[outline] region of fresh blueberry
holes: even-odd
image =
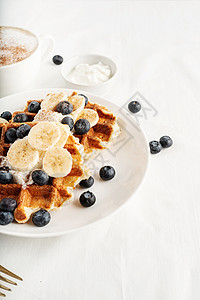
[[[107,181],[113,179],[115,175],[115,169],[111,166],[105,166],[101,168],[99,172],[99,174],[102,180]]]
[[[7,130],[5,134],[5,142],[10,143],[15,143],[13,142],[17,139],[16,130],[15,128],[11,128]]]
[[[14,212],[14,211],[17,206],[17,201],[15,199],[9,198],[3,198],[0,202],[0,209],[1,211],[10,212]]]
[[[31,128],[31,126],[27,124],[23,124],[21,125],[17,128],[16,133],[17,138],[23,139],[26,135],[27,136]]]
[[[83,96],[85,99],[85,107],[88,103],[88,97],[83,94],[79,94],[79,96]]]
[[[74,126],[75,132],[76,134],[81,135],[86,134],[90,129],[90,124],[88,120],[84,119],[80,119],[76,121]]]
[[[7,171],[9,171],[11,169],[7,166],[2,166],[1,168],[0,166],[0,170]]]
[[[59,55],[55,55],[52,60],[53,60],[54,64],[58,65],[62,64],[63,60],[63,57]]]
[[[162,149],[162,147],[160,143],[161,142],[156,141],[152,141],[149,143],[150,149],[151,154],[155,154],[159,153]]]
[[[68,101],[62,101],[58,103],[57,107],[57,111],[63,114],[64,115],[72,113],[73,109],[73,105]]]
[[[86,207],[90,207],[91,206],[95,203],[96,199],[95,195],[91,192],[89,191],[82,193],[79,199],[82,206]]]
[[[20,123],[29,121],[28,120],[28,116],[24,113],[19,113],[15,115],[13,119],[13,122],[19,123],[18,122]]]
[[[0,183],[3,184],[8,184],[12,183],[13,176],[12,175],[9,171],[5,170],[0,170]]]
[[[41,108],[41,107],[40,103],[36,101],[33,101],[29,103],[28,107],[28,111],[32,113],[38,113],[38,112]]]
[[[1,117],[7,120],[7,121],[11,120],[12,116],[11,112],[7,111],[3,111],[5,112],[1,113],[0,117]]]
[[[161,144],[163,148],[168,148],[172,146],[173,142],[173,140],[168,136],[162,136],[160,139],[160,144]]]
[[[53,185],[53,180],[54,178],[50,176],[49,177],[48,185]]]
[[[1,211],[0,214],[0,225],[7,225],[13,221],[14,219],[14,217],[12,213],[11,212],[7,212]]]
[[[32,173],[32,178],[35,183],[41,186],[48,184],[49,178],[48,174],[46,173],[42,170],[34,170]]]
[[[94,179],[91,175],[88,179],[82,180],[80,181],[79,185],[82,187],[86,188],[90,188],[94,183]]]
[[[39,227],[41,227],[45,226],[50,222],[51,218],[51,216],[49,212],[44,209],[42,209],[38,211],[33,214],[32,219],[32,220],[34,224],[35,225]]]
[[[63,124],[67,124],[69,126],[70,130],[72,130],[74,126],[74,122],[72,118],[70,117],[64,117],[61,122]]]
[[[137,101],[131,101],[128,105],[128,109],[133,113],[138,113],[141,109],[141,104]]]

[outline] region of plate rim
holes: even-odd
[[[140,182],[136,188],[133,194],[132,194],[121,204],[114,210],[112,212],[105,216],[100,217],[100,218],[89,223],[85,225],[70,229],[62,231],[51,233],[29,234],[24,233],[2,232],[0,228],[0,234],[8,236],[20,237],[25,238],[48,238],[53,237],[60,236],[72,233],[80,230],[84,230],[86,228],[104,220],[105,219],[114,216],[114,214],[119,212],[119,210],[125,206],[130,200],[140,189],[143,185],[147,176],[147,175],[149,168],[150,158],[150,154],[148,150],[147,152],[146,167],[142,178]],[[117,104],[103,96],[82,90],[75,89],[59,88],[43,88],[39,89],[33,89],[25,91],[18,93],[16,93],[0,98],[0,104],[2,100],[6,101],[13,97],[22,95],[22,94],[38,92],[45,92],[61,90],[62,91],[84,93],[88,95],[90,97],[96,97],[104,100],[105,101],[114,105],[120,109],[121,108]],[[148,148],[148,140],[144,131],[142,127],[138,124],[133,115],[133,117],[135,121],[135,125],[141,132],[143,136],[147,150]]]

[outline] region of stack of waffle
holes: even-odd
[[[73,162],[71,171],[67,176],[59,178],[53,178],[50,184],[42,186],[39,186],[35,184],[27,185],[25,189],[21,184],[16,183],[12,184],[0,184],[0,200],[6,197],[10,197],[16,199],[18,203],[17,209],[15,211],[15,220],[19,223],[23,223],[27,222],[31,215],[33,213],[42,208],[48,210],[57,209],[65,202],[71,200],[73,197],[73,190],[80,181],[89,177],[89,173],[84,163],[83,159],[93,158],[101,150],[109,147],[113,140],[119,133],[116,116],[101,105],[88,102],[84,109],[91,109],[96,111],[99,117],[96,125],[90,128],[90,129],[86,134],[78,135],[73,132],[70,134],[64,147],[71,154]],[[23,111],[14,112],[10,123],[6,124],[1,124],[0,133],[1,131],[0,150],[0,156],[6,156],[6,155],[11,144],[6,143],[5,134],[9,128],[18,128],[22,123],[14,123],[14,116],[19,113],[24,113],[28,116],[28,120],[26,123],[33,127],[38,121],[35,113],[28,112],[28,106],[32,100],[29,100]],[[78,94],[74,92],[68,99],[77,95]],[[43,100],[35,100],[41,104]],[[52,110],[58,114],[55,109]]]

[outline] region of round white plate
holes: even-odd
[[[147,170],[149,158],[149,149],[147,141],[143,132],[126,108],[121,108],[105,99],[87,92],[81,92],[87,95],[90,101],[104,105],[110,110],[118,115],[121,133],[115,141],[109,150],[103,150],[89,165],[95,179],[95,183],[90,189],[96,196],[96,202],[92,207],[86,208],[82,207],[79,203],[79,195],[86,190],[78,187],[75,192],[75,198],[73,202],[65,205],[59,210],[51,212],[52,219],[48,225],[40,228],[33,225],[31,221],[25,224],[18,224],[14,222],[6,226],[0,226],[0,232],[4,234],[23,237],[48,237],[60,235],[76,230],[80,229],[110,215],[115,212],[126,203],[129,198],[133,199],[133,195],[141,184],[145,176]],[[50,89],[52,88],[29,91],[8,96],[4,98],[0,99],[0,112],[7,110],[13,112],[24,107],[27,100],[42,99],[47,93],[61,89]],[[99,170],[103,165],[110,165],[114,167],[116,171],[116,176],[112,181],[105,182],[100,179],[98,174]],[[66,89],[62,89],[69,96],[73,90]]]

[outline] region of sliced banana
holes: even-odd
[[[70,133],[70,130],[68,125],[64,125],[59,122],[54,123],[57,125],[60,131],[60,138],[57,143],[56,143],[54,147],[61,148],[65,145],[67,140]]]
[[[78,115],[77,119],[75,120],[82,119],[86,119],[90,122],[90,126],[92,127],[96,125],[98,122],[99,118],[98,114],[95,110],[91,109],[83,109]]]
[[[60,137],[61,136],[59,127],[57,126],[55,122],[42,121],[32,127],[28,135],[28,140],[31,146],[36,149],[39,150],[45,151],[51,148],[52,147],[59,141]]]
[[[65,93],[63,92],[59,92],[55,93],[49,93],[42,102],[41,105],[41,109],[51,110],[55,110],[57,106],[57,104],[61,101],[67,100],[67,97]]]
[[[73,106],[73,112],[69,115],[71,116],[75,119],[76,119],[78,114],[84,109],[85,105],[85,98],[83,96],[75,95],[74,96],[70,96],[68,99],[68,100]]]
[[[0,117],[0,122],[1,124],[4,123],[2,124],[6,123],[10,123],[5,119]]]
[[[44,170],[48,175],[56,178],[63,177],[69,174],[72,168],[72,159],[71,155],[66,149],[60,148],[56,148],[54,147],[46,152],[46,153],[43,160],[43,168]]]
[[[24,137],[26,138],[16,140],[11,146],[7,154],[8,161],[13,169],[19,171],[23,172],[31,170],[36,166],[39,160],[39,154],[37,150],[32,148],[28,141],[28,137]]]

